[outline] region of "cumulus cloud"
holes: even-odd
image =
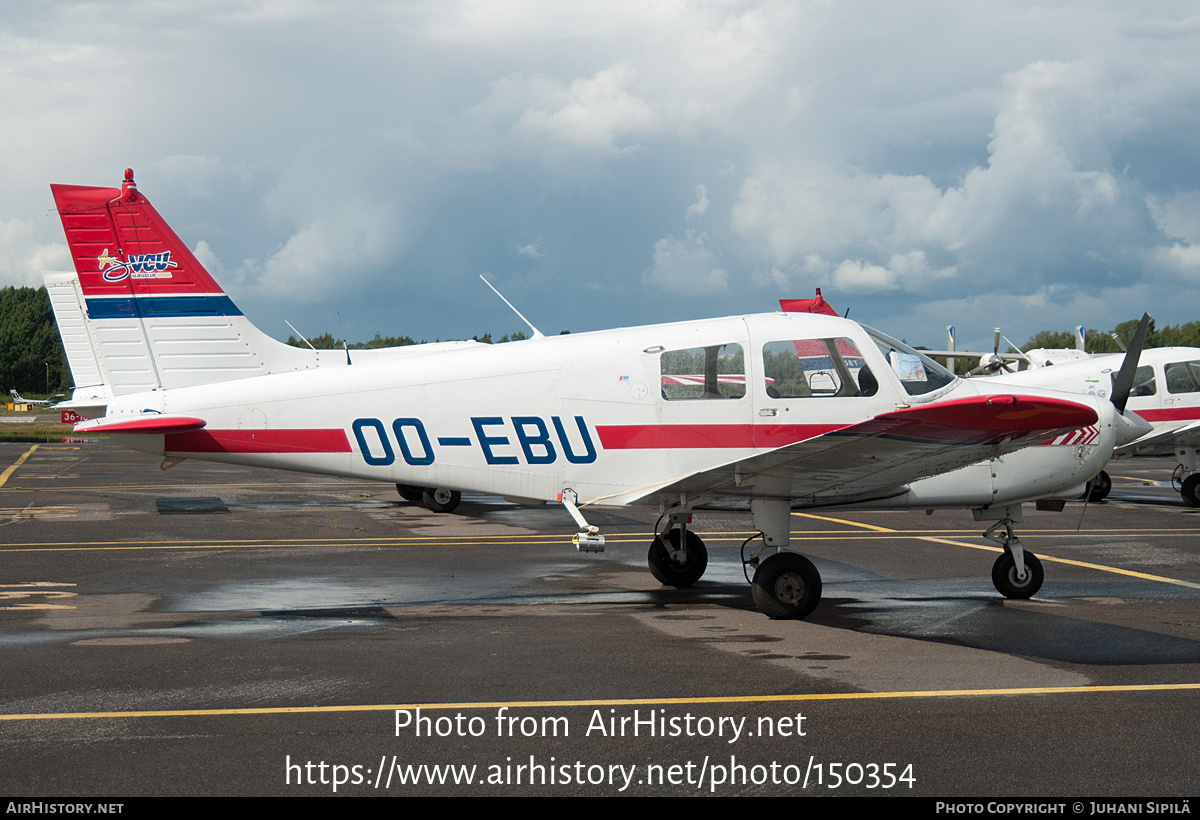
[[[708,209],[710,203],[707,194],[707,188],[703,185],[699,183],[696,187],[696,194],[697,200],[686,209],[686,217],[689,219],[702,217]]]
[[[435,337],[478,334],[492,321],[446,282],[535,258],[543,282],[530,309],[581,317],[572,329],[664,319],[661,304],[628,301],[640,288],[690,295],[677,317],[764,309],[784,288],[807,294],[813,284],[884,328],[943,323],[930,310],[982,296],[1019,312],[1022,298],[1094,312],[1071,320],[1103,327],[1129,303],[1083,295],[1141,293],[1162,323],[1192,320],[1200,306],[1190,287],[1200,276],[1200,170],[1194,161],[1200,125],[1200,18],[1171,4],[989,4],[967,11],[950,4],[629,1],[564,5],[550,0],[354,5],[334,11],[317,3],[237,5],[132,0],[123,4],[29,5],[0,22],[0,137],[7,148],[0,160],[0,284],[25,284],[37,254],[64,247],[44,184],[49,181],[111,186],[131,164],[144,191],[204,260],[245,290],[241,306],[277,324],[281,297],[295,319],[307,299],[313,323],[335,310],[360,316],[367,330]],[[553,237],[554,254],[545,253],[532,237]],[[400,318],[395,305],[422,305]]]
[[[388,217],[389,209],[373,203],[359,202],[350,205],[340,212],[314,221],[292,235],[280,249],[262,262],[247,259],[240,274],[256,292],[287,301],[308,301],[328,296],[345,288],[348,277],[361,280],[377,275],[380,268],[397,250],[395,225]]]
[[[543,100],[526,109],[512,128],[518,138],[538,140],[544,139],[570,146],[602,151],[625,150],[632,146],[623,140],[651,130],[655,123],[654,112],[646,101],[631,93],[629,87],[637,73],[631,66],[618,64],[588,77],[575,79],[568,84],[553,82],[540,84]]]
[[[743,182],[731,223],[744,238],[763,242],[773,267],[794,271],[811,266],[811,258],[841,259],[826,282],[857,292],[915,290],[934,282],[952,289],[1035,286],[1047,277],[1077,285],[1113,274],[1115,267],[1135,264],[1156,238],[1147,228],[1147,208],[1161,232],[1180,238],[1200,235],[1196,195],[1189,193],[1166,198],[1145,195],[1143,187],[1115,167],[1115,157],[1130,126],[1126,119],[1144,115],[1136,86],[1146,78],[1130,76],[1085,60],[1073,62],[1036,61],[1006,75],[984,162],[968,169],[954,185],[939,186],[927,175],[869,171],[771,159],[761,163]],[[1192,242],[1164,246],[1149,256],[1164,268],[1193,271]]]
[[[654,244],[653,264],[642,273],[643,286],[652,287],[672,294],[696,298],[725,293],[729,290],[728,275],[720,266],[716,256],[709,247],[707,236],[688,230],[684,238],[679,239],[670,234]]]
[[[0,282],[20,287],[41,287],[43,283],[41,275],[42,271],[68,271],[73,269],[70,253],[65,243],[42,243],[37,240],[33,223],[17,219],[0,220]]]
[[[956,268],[952,266],[936,269],[930,267],[923,251],[913,251],[906,254],[894,254],[888,261],[886,266],[855,259],[847,259],[838,264],[826,282],[838,288],[851,292],[865,292],[907,290],[918,290],[929,283],[950,278],[956,275]],[[817,261],[810,257],[806,262],[809,271],[817,267]]]

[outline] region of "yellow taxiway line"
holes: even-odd
[[[929,536],[913,536],[906,532],[847,520],[811,514],[793,512],[795,516],[814,519],[862,528],[872,532],[894,533],[902,537],[990,552],[999,553],[1004,551],[999,547],[968,543],[944,538]],[[1104,565],[1070,559],[1038,555],[1042,561],[1069,565],[1194,589],[1200,589],[1200,583],[1186,581]]]
[[[883,699],[1020,696],[1066,694],[1090,694],[1159,691],[1200,691],[1200,683],[1177,683],[983,689],[961,689],[772,695],[617,699],[384,704],[292,707],[263,707],[216,709],[41,713],[0,715],[0,721],[67,720],[150,717],[195,717],[365,712],[381,712],[413,709],[432,710],[582,708],[630,706],[789,703],[793,702]]]
[[[11,465],[0,474],[0,488],[4,485],[12,474],[28,459],[30,455],[38,449],[39,444],[34,444]]]

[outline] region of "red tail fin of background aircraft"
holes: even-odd
[[[820,288],[816,288],[815,299],[780,299],[779,302],[782,310],[786,313],[799,313],[804,312],[836,316],[838,315],[828,303],[823,299]]]

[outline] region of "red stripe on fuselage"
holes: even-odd
[[[340,429],[221,430],[205,429],[165,436],[165,451],[189,453],[352,453],[345,431]]]
[[[1190,406],[1185,407],[1138,410],[1134,410],[1141,418],[1150,423],[1166,421],[1187,421],[1200,419],[1200,407]]]
[[[596,430],[604,450],[637,449],[770,448],[779,447],[813,438],[843,428],[849,425],[775,425],[730,424],[726,425],[617,425],[597,426]]]

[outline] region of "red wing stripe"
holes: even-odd
[[[341,429],[220,430],[205,429],[165,436],[165,451],[173,453],[348,453],[352,452],[346,433]]]

